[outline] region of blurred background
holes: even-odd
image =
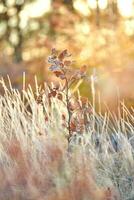
[[[96,98],[98,98],[100,102],[107,102],[108,105],[115,106],[118,98],[123,99],[129,108],[134,104],[134,0],[0,0],[0,76],[6,78],[8,73],[12,81],[13,87],[21,89],[22,87],[22,76],[24,71],[26,75],[26,83],[34,84],[34,76],[37,75],[39,84],[41,84],[45,81],[51,81],[55,79],[48,71],[47,57],[50,53],[52,48],[54,47],[60,50],[68,49],[72,54],[75,61],[74,67],[79,67],[85,63],[88,67],[88,72],[90,76],[94,70],[97,77],[96,90]],[[90,98],[91,90],[89,83],[83,83],[80,87],[82,94]]]

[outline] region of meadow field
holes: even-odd
[[[44,90],[39,87],[35,77],[35,90],[29,85],[26,90],[23,82],[23,90],[19,91],[13,88],[9,78],[7,85],[2,78],[0,82],[4,95],[0,95],[0,187],[0,200],[7,200],[59,200],[133,200],[134,198],[134,107],[128,110],[123,101],[118,103],[117,113],[111,112],[107,107],[105,113],[96,112],[92,104],[80,96],[78,89],[76,90],[77,95],[70,96],[74,101],[71,100],[70,108],[67,107],[68,103],[62,85],[56,88],[54,84],[48,85],[44,82]],[[73,95],[70,90],[67,95]],[[71,115],[69,120],[69,111]]]
[[[134,200],[134,0],[0,0],[0,7],[0,200]]]

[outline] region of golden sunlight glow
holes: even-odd
[[[107,2],[108,4],[107,0],[99,0],[98,4],[99,4],[100,9],[106,9],[107,7]]]
[[[133,0],[118,0],[118,7],[121,14],[122,15],[125,17],[130,17],[134,15],[134,11]]]
[[[95,0],[87,0],[88,4],[91,9],[95,9],[97,5]]]
[[[89,22],[84,21],[83,23],[77,23],[75,26],[77,33],[78,34],[82,32],[83,34],[88,35],[90,32],[90,27],[88,23]]]
[[[134,20],[125,20],[125,24],[124,22],[125,27],[125,31],[127,35],[132,36],[134,33]]]
[[[81,0],[75,0],[73,4],[74,8],[79,11],[79,12],[85,16],[88,16],[90,13],[90,11],[87,5],[87,3]]]
[[[99,0],[98,3],[98,4],[101,10],[102,9],[106,9],[108,3],[107,0]],[[88,4],[91,9],[95,9],[97,6],[96,0],[87,0]]]
[[[33,3],[31,4],[33,5],[28,5],[25,9],[28,14],[29,12],[30,17],[36,17],[41,16],[46,12],[50,10],[50,1],[48,0],[43,1],[45,0],[39,0]]]
[[[21,12],[21,26],[23,29],[26,25],[28,20],[28,18],[33,17],[39,17],[43,15],[44,13],[49,11],[51,7],[51,3],[50,0],[38,0],[34,2],[29,4],[26,6],[24,8]]]
[[[43,14],[51,9],[51,0],[36,0],[35,2],[31,3],[24,7],[24,9],[22,10],[20,15],[22,20],[21,21],[21,26],[22,28],[26,26],[27,22],[30,17],[39,17],[43,15]],[[96,9],[97,5],[96,2],[96,0],[74,0],[73,4],[75,9],[83,15],[85,16],[89,16],[91,13],[90,9]],[[117,0],[119,11],[121,15],[125,17],[129,17],[134,16],[134,11],[133,0]],[[100,9],[106,9],[108,5],[108,0],[98,0],[98,4]]]

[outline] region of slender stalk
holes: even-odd
[[[71,136],[71,125],[70,127],[71,119],[71,114],[69,104],[69,85],[67,77],[65,80],[66,80],[66,101],[68,116],[68,133],[69,131],[68,144]]]
[[[25,72],[23,72],[23,88],[22,89],[23,93],[21,94],[23,94],[22,99],[24,104],[25,97],[24,93],[26,88],[26,79]]]
[[[92,96],[92,100],[93,114],[93,133],[95,130],[95,91],[94,78],[92,74],[91,79],[91,84]]]

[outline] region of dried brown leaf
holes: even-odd
[[[67,49],[63,50],[59,55],[58,58],[60,61],[64,61],[63,60],[68,54]]]

